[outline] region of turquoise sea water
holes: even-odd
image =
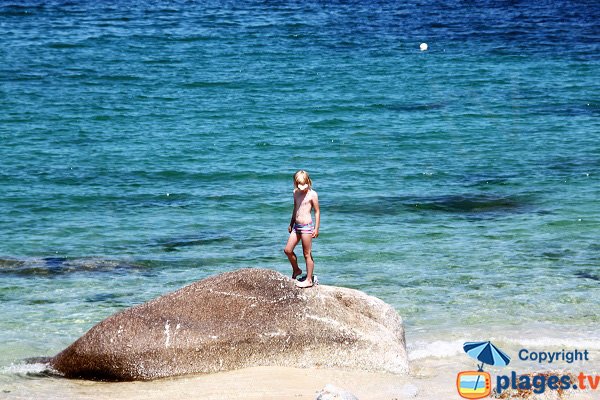
[[[301,168],[309,170],[321,202],[322,226],[313,251],[321,283],[358,288],[393,305],[405,320],[409,344],[453,338],[569,338],[598,343],[600,299],[600,101],[600,8],[595,1],[566,2],[448,1],[436,4],[387,1],[369,2],[118,2],[57,1],[14,3],[0,1],[0,185],[0,367],[28,357],[55,354],[108,315],[210,275],[243,267],[268,267],[288,274],[291,270],[283,252],[292,205],[292,174]],[[421,41],[429,44],[429,51],[419,51]]]

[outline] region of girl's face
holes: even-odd
[[[308,183],[298,182],[297,180],[296,184],[298,189],[304,192],[307,192],[309,188],[309,187]]]

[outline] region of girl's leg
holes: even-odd
[[[298,276],[302,274],[302,270],[298,267],[297,257],[294,252],[294,249],[300,240],[300,235],[294,231],[292,231],[289,236],[288,241],[284,249],[284,252],[288,258],[292,266],[293,270],[292,279],[294,279]]]
[[[314,261],[312,255],[312,234],[302,234],[301,236],[303,252],[304,257],[306,262],[306,266],[307,272],[305,283],[312,285],[313,281]]]

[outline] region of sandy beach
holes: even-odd
[[[0,397],[7,399],[97,399],[101,400],[128,399],[150,400],[157,399],[197,399],[210,400],[241,399],[254,400],[315,399],[318,393],[325,385],[330,384],[348,391],[361,400],[383,400],[422,399],[427,400],[460,399],[455,387],[456,371],[473,369],[472,363],[465,357],[458,355],[450,358],[417,360],[411,364],[411,373],[407,376],[359,371],[323,369],[306,369],[279,367],[257,367],[206,375],[181,377],[145,382],[112,383],[33,377],[4,386]],[[564,394],[562,399],[593,400],[597,394],[592,391],[571,391]],[[544,400],[559,399],[555,392],[548,390],[545,394],[527,398]],[[600,369],[595,362],[584,369],[589,374],[599,374]]]

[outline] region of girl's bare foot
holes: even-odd
[[[292,275],[292,279],[295,280],[296,280],[298,276],[302,275],[302,270],[298,269],[299,270],[294,270]]]

